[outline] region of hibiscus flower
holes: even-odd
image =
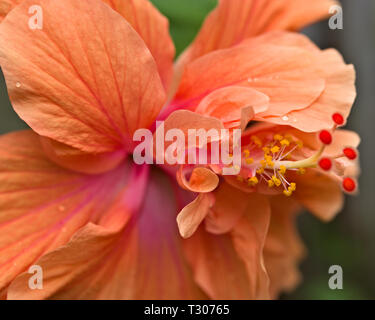
[[[263,299],[277,296],[281,290],[293,289],[299,279],[296,265],[304,253],[293,226],[296,214],[302,205],[325,220],[332,218],[342,205],[341,184],[347,192],[355,191],[357,135],[335,128],[345,122],[355,97],[354,71],[335,50],[321,51],[304,36],[282,30],[294,31],[327,15],[332,1],[309,1],[222,0],[206,20],[196,39],[173,65],[174,47],[168,32],[168,21],[146,0],[111,1],[89,0],[31,0],[17,1],[1,0],[0,14],[5,17],[0,26],[0,63],[14,110],[33,129],[0,136],[0,295],[10,299],[193,299],[206,298]],[[177,169],[161,165],[136,165],[131,158],[136,145],[132,135],[141,127],[155,131],[156,120],[165,120],[165,128],[242,128],[243,166],[237,177],[220,176],[221,167],[211,165]],[[28,267],[39,264],[43,271],[43,290],[30,290]],[[42,29],[29,29],[30,6],[40,6],[43,16]],[[251,120],[260,124],[245,128]]]

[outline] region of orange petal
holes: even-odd
[[[177,83],[185,65],[197,58],[212,51],[231,47],[239,43],[246,38],[253,37],[272,30],[289,30],[294,31],[302,28],[329,15],[329,8],[338,2],[331,0],[318,0],[312,1],[290,0],[280,0],[276,1],[262,0],[243,0],[239,1],[227,0],[220,0],[218,6],[206,19],[198,35],[192,44],[180,57],[177,64],[175,82]]]
[[[285,32],[269,32],[261,37],[249,39],[245,43],[249,44],[261,41],[265,41],[269,44],[288,46],[292,47],[303,48],[315,54],[314,61],[311,65],[314,75],[325,80],[326,85],[323,94],[307,108],[294,111],[289,113],[285,112],[282,116],[274,117],[277,115],[272,110],[266,111],[259,119],[284,125],[289,125],[307,132],[312,132],[333,127],[332,114],[338,112],[346,118],[349,114],[356,95],[355,86],[355,73],[352,65],[346,65],[341,55],[335,50],[331,49],[322,51],[306,37],[304,35]]]
[[[332,135],[333,139],[331,144],[327,146],[324,152],[327,156],[334,156],[342,153],[344,147],[348,147],[357,148],[359,145],[361,140],[359,135],[356,132],[348,130],[343,129],[339,129],[334,131]]]
[[[358,159],[354,160],[350,160],[343,156],[343,149],[346,147],[357,148],[360,143],[360,138],[358,134],[352,131],[341,129],[335,129],[332,134],[332,143],[325,148],[321,157],[330,157],[333,161],[333,166],[330,172],[330,178],[337,183],[341,183],[339,178],[345,176],[357,177],[360,172],[359,163]],[[270,125],[256,126],[247,129],[243,136],[247,138],[251,133],[255,134],[258,128],[264,127],[265,130],[269,130],[274,133],[278,133],[285,134],[285,131],[297,140],[303,142],[303,147],[301,150],[305,157],[313,156],[321,147],[321,143],[317,136],[317,132],[311,133],[305,132],[284,126],[274,126]],[[304,177],[297,176],[298,180]]]
[[[332,157],[336,157],[343,154],[343,149],[346,147],[357,149],[361,141],[361,140],[358,134],[352,131],[340,129],[334,131],[332,144],[327,147],[324,152],[324,156]],[[335,158],[333,172],[342,177],[348,176],[354,178],[359,176],[361,171],[360,166],[359,158],[352,160],[345,157],[341,157],[336,159]]]
[[[235,188],[238,190],[241,190],[241,192],[248,193],[252,193],[256,191],[258,186],[255,187],[248,184],[243,181],[238,180],[237,176],[231,175],[227,175],[223,177],[226,183]]]
[[[181,241],[175,221],[176,207],[175,201],[171,200],[170,195],[173,191],[167,177],[163,176],[160,172],[153,171],[149,182],[141,211],[122,229],[113,224],[105,226],[89,224],[75,235],[67,245],[45,255],[36,263],[42,267],[44,272],[43,290],[30,290],[28,286],[29,274],[25,273],[18,277],[10,286],[8,292],[8,299],[40,299],[44,298],[61,299],[201,299],[207,297],[194,285],[191,273],[188,269],[182,254]]]
[[[0,293],[18,273],[22,272],[41,255],[66,243],[74,233],[88,222],[102,220],[107,209],[124,187],[129,179],[129,165],[122,165],[104,175],[89,176],[72,172],[59,167],[50,161],[43,153],[39,138],[33,131],[23,131],[0,136],[0,252]],[[110,217],[117,220],[126,214],[123,213],[120,217]]]
[[[2,21],[9,12],[17,5],[23,1],[21,0],[0,0],[0,22],[2,22]]]
[[[243,117],[243,112],[249,112],[245,109],[251,107],[253,112],[251,112],[245,117],[247,122],[251,120],[255,114],[263,112],[268,109],[269,98],[264,94],[253,89],[244,87],[234,86],[219,89],[206,96],[200,103],[194,112],[215,117],[221,120],[227,128],[241,127],[241,120]]]
[[[111,170],[115,168],[123,161],[126,156],[126,152],[122,149],[109,153],[97,154],[87,153],[56,141],[45,137],[40,137],[44,152],[48,157],[48,158],[57,164],[67,169],[88,174],[100,174]]]
[[[164,131],[166,132],[171,129],[181,129],[187,138],[188,134],[188,130],[191,129],[200,130],[198,129],[203,129],[207,131],[211,129],[215,129],[219,131],[224,128],[222,123],[219,119],[207,115],[203,115],[187,110],[177,110],[170,114],[164,123]]]
[[[316,53],[316,58],[320,62],[315,64],[316,70],[315,75],[324,78],[326,82],[325,88],[321,96],[309,106],[303,109],[289,112],[285,112],[283,116],[276,117],[272,116],[268,117],[266,116],[264,120],[279,124],[292,126],[300,130],[308,132],[315,132],[324,129],[331,128],[335,125],[332,119],[332,115],[337,112],[343,115],[346,120],[348,116],[356,96],[355,81],[355,72],[352,65],[346,65],[343,60],[341,55],[334,49],[329,49],[324,51]]]
[[[117,0],[101,0],[106,3],[113,9],[122,15],[132,26],[143,39],[153,56],[157,64],[160,76],[166,88],[167,88],[171,80],[173,73],[173,61],[175,53],[175,50],[173,42],[169,34],[169,24],[168,19],[161,14],[148,0],[133,0],[129,1]],[[23,0],[0,0],[0,23],[11,9],[12,9]]]
[[[11,100],[16,111],[37,133],[86,152],[105,153],[132,143],[132,134],[138,127],[148,128],[152,124],[164,102],[165,94],[154,59],[142,40],[130,25],[119,15],[99,0],[66,1],[25,0],[21,5],[17,6],[0,26],[0,63],[4,73]],[[31,5],[40,5],[43,10],[43,27],[40,31],[30,29],[27,22],[30,17],[27,11]]]
[[[319,170],[311,169],[306,171],[306,174],[300,176],[296,176],[297,188],[295,195],[301,204],[323,221],[330,221],[342,208],[344,201],[343,193],[339,183],[329,174],[323,173]]]
[[[221,234],[229,232],[237,224],[239,220],[246,211],[248,204],[249,195],[246,193],[241,191],[227,183],[221,182],[218,188],[212,193],[215,197],[215,204],[211,209],[205,220],[205,227],[208,232],[216,234]]]
[[[244,0],[240,1],[224,0],[220,0],[218,6],[206,19],[198,35],[189,50],[191,58],[190,60],[212,51],[230,47],[238,43],[247,38],[255,36],[274,30],[289,30],[294,31],[323,18],[328,17],[329,13],[329,8],[338,2],[329,0],[319,0],[312,2],[297,0],[281,0],[277,1],[259,0]]]
[[[251,41],[247,41],[241,45],[229,49],[221,50],[205,55],[186,66],[179,88],[172,105],[188,107],[193,111],[206,95],[218,89],[229,86],[240,86],[254,89],[268,96],[270,100],[268,109],[264,114],[271,115],[282,115],[291,111],[304,109],[311,105],[322,93],[325,87],[325,79],[316,70],[318,62],[315,52],[304,46],[299,47],[284,45],[282,36],[280,36],[280,43],[268,43],[268,37],[262,36]]]
[[[189,130],[197,130],[203,129],[206,133],[211,129],[215,129],[218,136],[210,140],[210,138],[207,139],[208,142],[212,142],[216,141],[220,139],[219,135],[224,127],[222,122],[217,118],[199,114],[191,111],[185,110],[178,110],[171,113],[168,117],[163,123],[163,126],[159,126],[156,130],[154,137],[154,147],[156,147],[159,135],[163,140],[166,132],[173,129],[177,129],[181,131],[184,135],[185,143],[185,148],[184,152],[189,151],[189,148],[197,148],[206,147],[206,143],[197,138],[195,142],[195,147],[193,141],[189,144]],[[164,141],[164,150],[167,150],[168,148],[173,142]]]
[[[297,202],[292,198],[288,198],[282,195],[269,198],[272,213],[269,230],[267,236],[264,251],[265,264],[270,280],[270,293],[272,298],[277,298],[281,292],[288,292],[294,289],[298,284],[301,277],[298,268],[298,264],[305,254],[304,247],[298,235],[296,228],[296,215],[300,208]]]
[[[215,199],[212,194],[208,193],[207,194],[201,193],[194,201],[189,204],[178,214],[177,218],[177,222],[180,234],[184,238],[188,238],[192,236],[206,216],[210,208],[213,204]]]
[[[180,166],[179,170],[177,171],[176,176],[178,182],[181,187],[185,189],[193,192],[204,193],[208,193],[214,190],[218,186],[219,182],[219,178],[214,172],[209,169],[202,167],[197,167],[192,170],[190,175],[189,182],[186,178],[187,168],[184,166]]]
[[[264,265],[263,250],[269,225],[271,211],[269,203],[266,197],[258,194],[252,193],[249,197],[247,212],[239,221],[232,231],[232,236],[235,249],[238,255],[244,263],[245,263],[250,284],[251,293],[254,299],[269,299],[269,280],[267,272]]]
[[[211,299],[251,299],[255,298],[251,294],[248,277],[244,263],[238,257],[229,234],[219,235],[214,235],[205,231],[203,227],[200,227],[191,238],[187,239],[183,241],[186,256],[194,274],[194,280],[207,295]]]
[[[102,0],[107,3],[111,6],[111,7],[122,15],[132,26],[142,38],[156,61],[161,78],[166,88],[167,88],[171,80],[173,73],[173,61],[175,53],[175,50],[173,42],[169,34],[169,24],[168,19],[161,14],[148,0],[130,0],[126,1],[120,0]]]

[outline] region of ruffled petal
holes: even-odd
[[[171,80],[173,73],[173,61],[175,53],[174,45],[169,33],[169,24],[168,19],[161,14],[148,0],[133,0],[129,1],[117,0],[101,0],[106,3],[113,9],[122,15],[132,26],[143,39],[153,56],[157,64],[160,76],[166,88],[167,88]],[[0,0],[0,22],[4,19],[7,14],[18,4],[22,3],[22,0]]]
[[[215,234],[221,234],[229,232],[238,222],[245,213],[248,206],[248,202],[249,194],[241,191],[234,187],[224,181],[221,181],[220,185],[213,193],[215,200],[215,204],[210,210],[205,220],[205,227],[208,232]]]
[[[190,62],[206,54],[216,50],[228,48],[238,44],[245,39],[252,37],[274,30],[286,30],[295,31],[323,18],[328,17],[329,13],[329,8],[338,2],[331,0],[316,0],[312,1],[304,0],[280,0],[276,1],[262,0],[243,0],[239,1],[227,0],[220,0],[217,7],[206,19],[199,33],[194,41],[191,45],[180,57],[177,63],[175,81],[177,84],[185,66]]]
[[[38,136],[31,131],[23,131],[0,136],[0,262],[0,292],[11,282],[16,275],[23,271],[45,253],[66,243],[75,232],[90,221],[107,220],[111,217],[103,218],[107,209],[125,186],[129,178],[130,166],[125,164],[103,175],[85,175],[66,170],[52,163],[44,154]],[[123,215],[110,218],[116,220],[121,219]]]
[[[212,194],[208,193],[209,194],[200,193],[196,199],[189,204],[178,214],[177,219],[178,228],[180,233],[183,238],[188,238],[192,236],[199,226],[202,221],[204,220],[208,213],[210,208],[212,207],[215,199]]]
[[[294,199],[281,195],[269,198],[272,215],[264,249],[264,254],[265,264],[270,280],[270,292],[271,298],[277,298],[281,292],[288,292],[294,289],[300,281],[301,277],[300,273],[298,269],[298,264],[304,256],[305,252],[303,245],[296,229],[296,216],[301,207]]]
[[[214,235],[209,233],[204,230],[202,225],[194,234],[191,238],[184,240],[184,248],[187,259],[193,271],[195,281],[203,291],[207,294],[210,299],[253,299],[248,277],[244,263],[240,260],[234,248],[232,240],[229,234],[219,235]]]
[[[17,6],[0,26],[0,63],[6,79],[8,90],[13,106],[18,114],[38,133],[86,152],[99,153],[111,152],[125,146],[131,149],[133,132],[137,129],[150,127],[160,110],[165,100],[165,93],[153,58],[143,41],[130,25],[122,17],[99,0],[66,1],[25,0],[21,5]],[[31,30],[28,25],[29,16],[28,10],[31,5],[40,5],[43,13],[43,29]]]
[[[107,223],[105,227],[101,224],[96,225],[90,224],[77,233],[67,245],[45,255],[36,263],[42,267],[44,272],[43,290],[29,290],[27,285],[30,274],[22,274],[13,282],[8,291],[8,299],[39,299],[43,298],[62,299],[199,299],[207,297],[196,287],[182,254],[181,241],[175,221],[176,211],[176,204],[169,195],[173,192],[169,179],[157,170],[151,173],[144,200],[138,214],[134,215],[124,228],[119,228],[117,223]]]
[[[315,169],[311,169],[301,176],[296,176],[297,188],[295,195],[299,202],[306,208],[318,217],[324,221],[329,221],[333,219],[338,212],[342,209],[344,201],[344,196],[340,185],[332,174],[327,174]]]
[[[221,120],[226,128],[234,128],[239,127],[242,129],[246,126],[249,121],[253,119],[255,115],[264,112],[268,109],[269,97],[262,93],[253,89],[244,87],[234,86],[219,89],[206,96],[200,103],[196,109],[195,112],[215,117]],[[247,108],[251,108],[251,112],[245,117],[245,123],[240,123],[244,115],[244,110]]]
[[[263,260],[263,248],[268,228],[270,216],[270,207],[266,198],[256,194],[247,195],[246,208],[239,208],[243,210],[241,218],[235,215],[237,222],[229,233],[215,235],[208,232],[201,227],[195,232],[193,236],[184,242],[186,254],[194,273],[195,280],[211,299],[265,299],[269,297],[268,289],[269,283]],[[218,228],[222,227],[217,223]],[[230,219],[225,219],[228,223]]]
[[[187,181],[186,175],[187,171],[185,166],[180,166],[179,170],[177,171],[176,176],[178,182],[181,187],[187,190],[194,192],[203,193],[207,193],[213,191],[217,187],[219,183],[219,179],[217,175],[212,171],[206,168],[202,167],[197,167],[193,169],[190,173],[190,177]]]
[[[268,108],[264,115],[280,115],[296,110],[302,110],[310,106],[323,92],[325,88],[325,78],[315,70],[321,62],[317,57],[315,50],[306,47],[304,43],[300,46],[285,45],[282,32],[276,38],[281,40],[268,43],[269,36],[261,36],[245,42],[238,46],[228,49],[215,51],[200,58],[186,66],[181,82],[175,97],[171,104],[177,108],[188,108],[195,111],[200,102],[210,93],[229,86],[238,86],[254,89],[270,97]],[[300,42],[300,35],[288,34],[288,38],[296,38],[295,43]]]
[[[241,260],[245,263],[249,279],[251,294],[254,299],[269,299],[269,278],[264,263],[263,250],[269,226],[271,212],[270,205],[266,197],[255,193],[248,196],[248,205],[246,214],[242,217],[234,228],[232,232],[233,243],[236,251]]]
[[[224,126],[220,119],[214,117],[203,115],[187,110],[178,110],[171,113],[161,125],[156,130],[154,136],[154,154],[156,158],[165,159],[171,155],[170,152],[175,153],[181,152],[183,157],[188,158],[189,152],[195,153],[198,148],[206,148],[208,143],[220,140],[221,129],[224,129]],[[165,133],[170,133],[177,128],[178,134],[182,133],[181,138],[183,138],[182,144],[172,141],[165,141]],[[189,132],[192,132],[194,129],[197,134],[195,140],[189,138]],[[199,132],[201,129],[206,135],[207,140],[199,138]],[[175,149],[169,150],[169,148],[172,144],[177,144]],[[208,134],[212,128],[214,130],[214,134],[210,136]],[[164,141],[161,145],[160,141]],[[180,147],[184,147],[182,151]],[[206,163],[202,163],[204,166]]]
[[[321,96],[309,106],[306,108],[285,113],[284,115],[275,117],[276,116],[265,117],[265,121],[271,122],[284,125],[289,125],[306,132],[315,132],[324,129],[331,128],[335,125],[332,119],[332,115],[337,112],[343,115],[344,119],[348,117],[356,96],[355,79],[355,71],[353,65],[346,65],[341,56],[335,49],[330,49],[315,53],[319,63],[315,64],[316,70],[315,75],[325,79],[325,88]]]

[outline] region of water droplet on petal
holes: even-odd
[[[288,121],[289,119],[289,117],[287,116],[283,116],[282,119],[284,121]]]
[[[17,88],[20,88],[21,87],[21,83],[19,82],[17,82],[16,85]]]

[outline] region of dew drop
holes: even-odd
[[[282,119],[284,121],[288,121],[289,119],[289,117],[287,116],[283,116]]]
[[[21,83],[19,82],[17,82],[16,85],[17,88],[20,88],[21,87]]]

